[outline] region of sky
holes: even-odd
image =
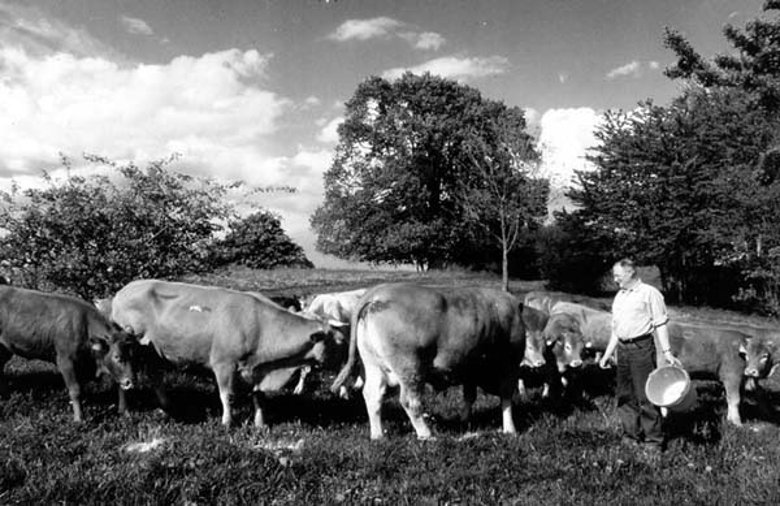
[[[485,97],[523,108],[543,155],[542,171],[560,187],[570,183],[572,171],[588,167],[582,154],[595,143],[592,130],[605,110],[631,110],[648,97],[663,105],[679,93],[681,84],[663,76],[664,68],[674,63],[673,54],[661,43],[665,26],[681,32],[706,57],[731,50],[721,31],[727,22],[738,27],[759,16],[763,0],[139,0],[0,0],[0,187],[40,185],[43,169],[57,176],[61,154],[70,157],[78,170],[83,152],[141,164],[179,154],[174,170],[262,186],[293,186],[298,192],[259,193],[260,205],[278,214],[287,233],[318,267],[342,267],[350,265],[315,251],[309,216],[323,201],[323,175],[331,162],[345,105],[361,81],[373,75],[393,79],[407,71],[432,73],[476,87]]]

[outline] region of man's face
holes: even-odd
[[[634,270],[623,267],[619,265],[615,265],[613,268],[613,280],[621,289],[626,288],[630,285],[633,279]]]

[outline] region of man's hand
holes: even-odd
[[[608,369],[612,367],[610,363],[610,357],[604,356],[603,355],[599,361],[599,367],[602,369]]]
[[[672,350],[666,350],[663,354],[664,358],[666,361],[668,365],[670,365],[682,368],[682,364],[680,360],[676,357],[675,357],[671,351]]]

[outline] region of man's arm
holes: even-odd
[[[671,350],[670,341],[667,322],[662,324],[654,329],[664,358],[668,364],[677,366],[678,367],[683,367],[679,359],[675,357]]]
[[[610,338],[609,342],[603,356],[602,357],[599,362],[599,366],[604,369],[609,367],[608,362],[612,355],[618,343],[618,338],[616,333],[612,332]]]

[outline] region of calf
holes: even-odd
[[[477,387],[501,397],[504,433],[516,433],[512,412],[512,401],[525,348],[525,332],[519,301],[506,292],[478,288],[438,289],[410,284],[383,284],[368,290],[360,300],[353,315],[348,362],[334,382],[332,389],[338,389],[349,376],[359,353],[364,365],[365,383],[362,390],[368,414],[371,439],[383,438],[381,414],[382,401],[388,386],[400,385],[400,402],[420,439],[431,438],[431,431],[423,416],[422,396],[425,384],[429,383],[438,389],[457,384],[463,385],[465,406],[464,417],[469,418]]]
[[[62,375],[70,397],[75,422],[84,421],[81,403],[81,390],[84,381],[97,373],[107,372],[118,382],[121,392],[133,386],[134,377],[131,364],[135,345],[135,340],[110,321],[92,305],[74,297],[0,285],[0,387],[5,388],[5,380],[2,374],[3,367],[13,354],[29,359],[39,359],[55,363]],[[124,412],[126,408],[124,397],[120,392],[119,411]]]
[[[325,322],[290,312],[261,295],[220,288],[153,280],[138,280],[127,285],[118,292],[112,301],[112,318],[126,330],[141,338],[141,343],[150,345],[162,359],[176,366],[196,365],[210,369],[215,375],[223,410],[222,423],[229,426],[232,422],[231,402],[234,373],[253,386],[254,422],[256,427],[265,427],[263,408],[264,392],[276,390],[282,387],[301,365],[317,363],[332,367],[344,362],[346,340],[339,330]],[[160,384],[156,389],[160,402],[167,408],[167,400]]]
[[[669,329],[670,345],[675,356],[679,358],[684,369],[694,378],[715,378],[723,384],[726,393],[727,409],[727,421],[738,426],[742,424],[739,408],[741,400],[741,392],[745,370],[745,362],[739,352],[752,340],[750,335],[735,329],[703,324],[696,324],[671,321],[668,323]]]

